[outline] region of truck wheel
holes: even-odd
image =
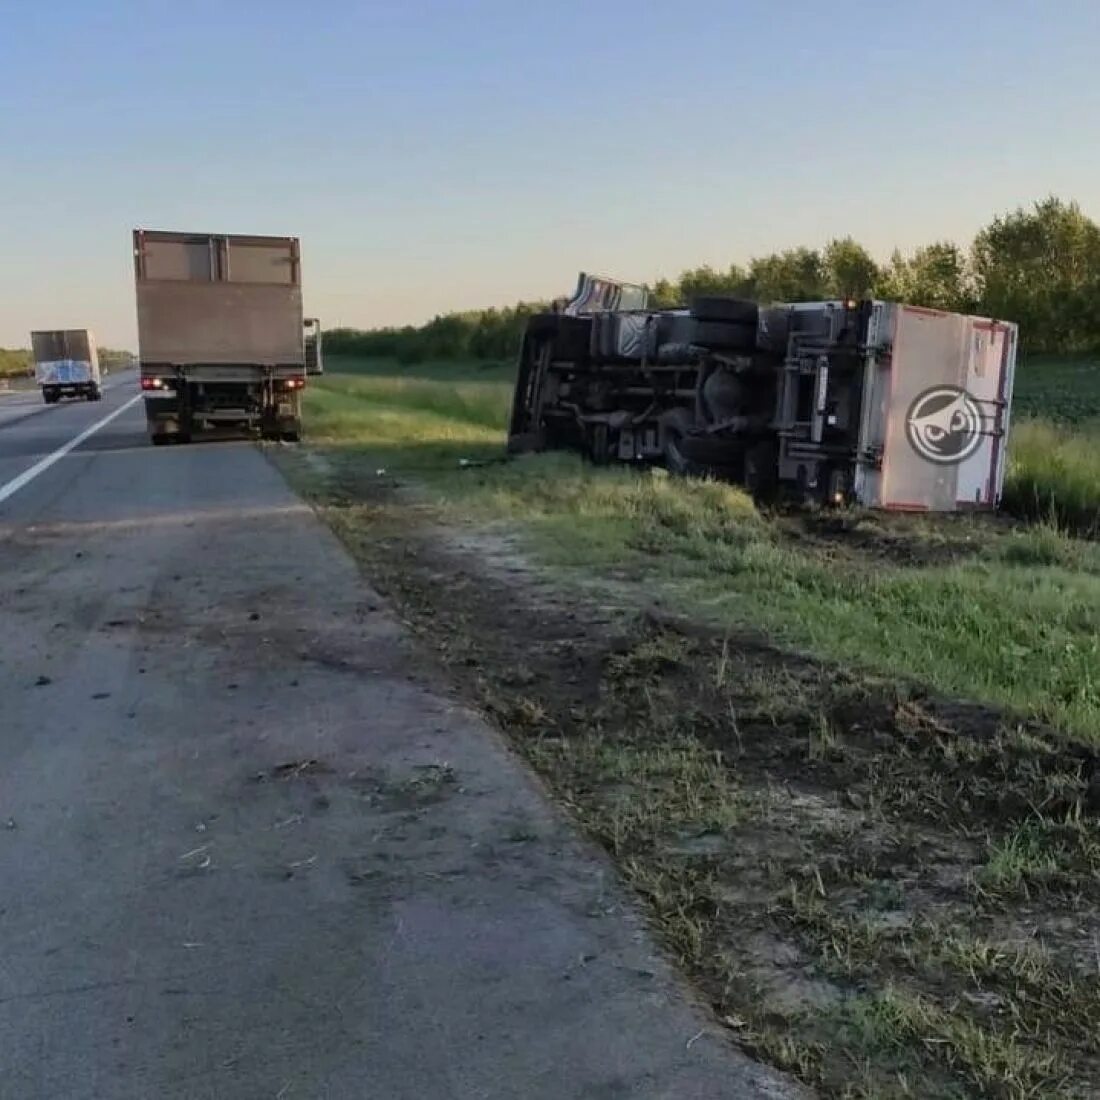
[[[158,433],[150,435],[150,439],[153,446],[165,446],[170,440],[172,437],[165,433]]]
[[[691,316],[698,320],[716,322],[750,325],[755,328],[758,322],[759,310],[757,303],[732,297],[722,296],[699,296],[691,301]]]
[[[744,486],[756,500],[768,500],[776,495],[778,485],[777,456],[774,445],[765,442],[756,444],[746,452],[744,467]]]
[[[694,422],[690,412],[683,408],[675,408],[662,415],[659,422],[659,437],[666,467],[671,473],[681,476],[705,476],[707,470],[686,456],[684,449],[684,442]]]
[[[611,459],[610,434],[608,424],[598,422],[591,425],[587,433],[588,450],[590,461],[596,465],[606,465],[610,463]]]

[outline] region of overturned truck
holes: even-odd
[[[576,449],[595,462],[661,463],[676,473],[715,476],[739,482],[760,498],[789,496],[807,502],[859,505],[905,511],[948,511],[996,508],[1002,491],[1018,332],[1012,323],[875,300],[759,304],[730,297],[704,296],[682,309],[648,310],[643,288],[582,275],[575,296],[557,311],[531,317],[523,340],[510,425],[510,450]]]

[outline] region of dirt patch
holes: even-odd
[[[996,516],[938,515],[932,524],[924,517],[882,514],[871,515],[856,511],[819,511],[800,509],[777,516],[776,528],[785,539],[796,546],[813,551],[828,559],[917,568],[953,564],[986,552],[991,541],[1008,533],[1013,525]]]
[[[750,635],[726,636],[700,624],[610,610],[623,602],[556,588],[505,541],[490,555],[468,529],[456,537],[375,481],[325,496],[321,511],[410,623],[451,668],[455,684],[496,721],[583,827],[608,850],[647,905],[655,929],[740,1044],[835,1097],[1092,1096],[1100,1092],[1100,937],[1100,758],[1094,748],[990,708],[939,698],[920,688],[825,665]],[[807,538],[835,541],[840,552],[897,557],[885,526],[854,535],[819,521],[793,521]],[[958,538],[914,551],[914,564],[974,552],[968,528]]]

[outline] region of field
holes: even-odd
[[[1018,515],[1046,520],[1084,534],[1100,535],[1100,363],[1079,358],[1026,360],[1020,364],[1015,405],[1018,426],[1014,438],[1005,504]]]
[[[1026,417],[1043,417],[1066,423],[1100,422],[1100,362],[1091,357],[1037,357],[1022,355],[1019,362],[1014,407],[1017,414]]]
[[[494,718],[568,811],[612,854],[665,942],[740,1044],[836,1097],[1093,1096],[1100,1085],[1100,686],[1100,543],[1065,532],[1090,529],[1100,496],[1095,440],[1100,371],[1067,361],[1023,365],[1010,492],[1032,526],[1001,519],[762,514],[734,487],[623,470],[596,470],[562,454],[502,461],[503,426],[512,389],[508,366],[336,362],[308,394],[309,449],[278,456],[378,584],[454,670],[456,684]]]

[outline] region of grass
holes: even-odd
[[[945,561],[918,568],[898,567],[887,557],[849,552],[842,536],[827,553],[806,550],[760,514],[738,488],[720,483],[672,480],[662,473],[592,468],[574,455],[533,456],[498,464],[511,386],[503,367],[480,372],[427,364],[415,377],[393,377],[391,366],[383,364],[348,374],[331,373],[310,391],[307,412],[312,440],[327,448],[336,469],[410,477],[448,517],[516,527],[543,560],[582,580],[594,570],[644,580],[645,589],[676,609],[740,628],[750,627],[831,659],[855,663],[875,671],[916,678],[942,691],[1010,707],[1085,735],[1100,732],[1100,547],[1067,538],[1052,524],[1009,535],[980,522],[943,524],[914,520],[896,533],[887,521],[868,516],[854,521],[854,536],[872,544],[897,538],[917,546],[943,544]],[[1024,446],[1038,438],[1024,426]]]
[[[1005,494],[1005,505],[1014,515],[1044,519],[1087,535],[1100,536],[1100,419],[1071,432],[1047,418],[1020,421],[1013,430]]]
[[[1068,536],[1057,515],[1027,527],[969,517],[791,516],[761,514],[735,486],[588,465],[567,454],[500,461],[511,383],[508,368],[426,364],[395,376],[392,363],[331,371],[310,389],[308,416],[314,457],[279,452],[378,585],[455,671],[456,681],[493,718],[587,832],[607,849],[645,905],[657,934],[743,1048],[805,1080],[831,1100],[1077,1097],[1100,1092],[1100,974],[1096,963],[1100,915],[1100,544]],[[1041,429],[1025,422],[1019,446]],[[491,565],[505,546],[504,576]]]
[[[1023,419],[1039,417],[1065,424],[1074,424],[1100,421],[1100,356],[1067,356],[1021,355],[1018,362],[1014,398],[1014,413]]]
[[[1100,536],[1100,364],[1095,357],[1024,357],[1018,366],[1014,403],[1015,424],[1012,433],[1004,502],[1011,513],[1030,519],[1041,519],[1089,536]]]

